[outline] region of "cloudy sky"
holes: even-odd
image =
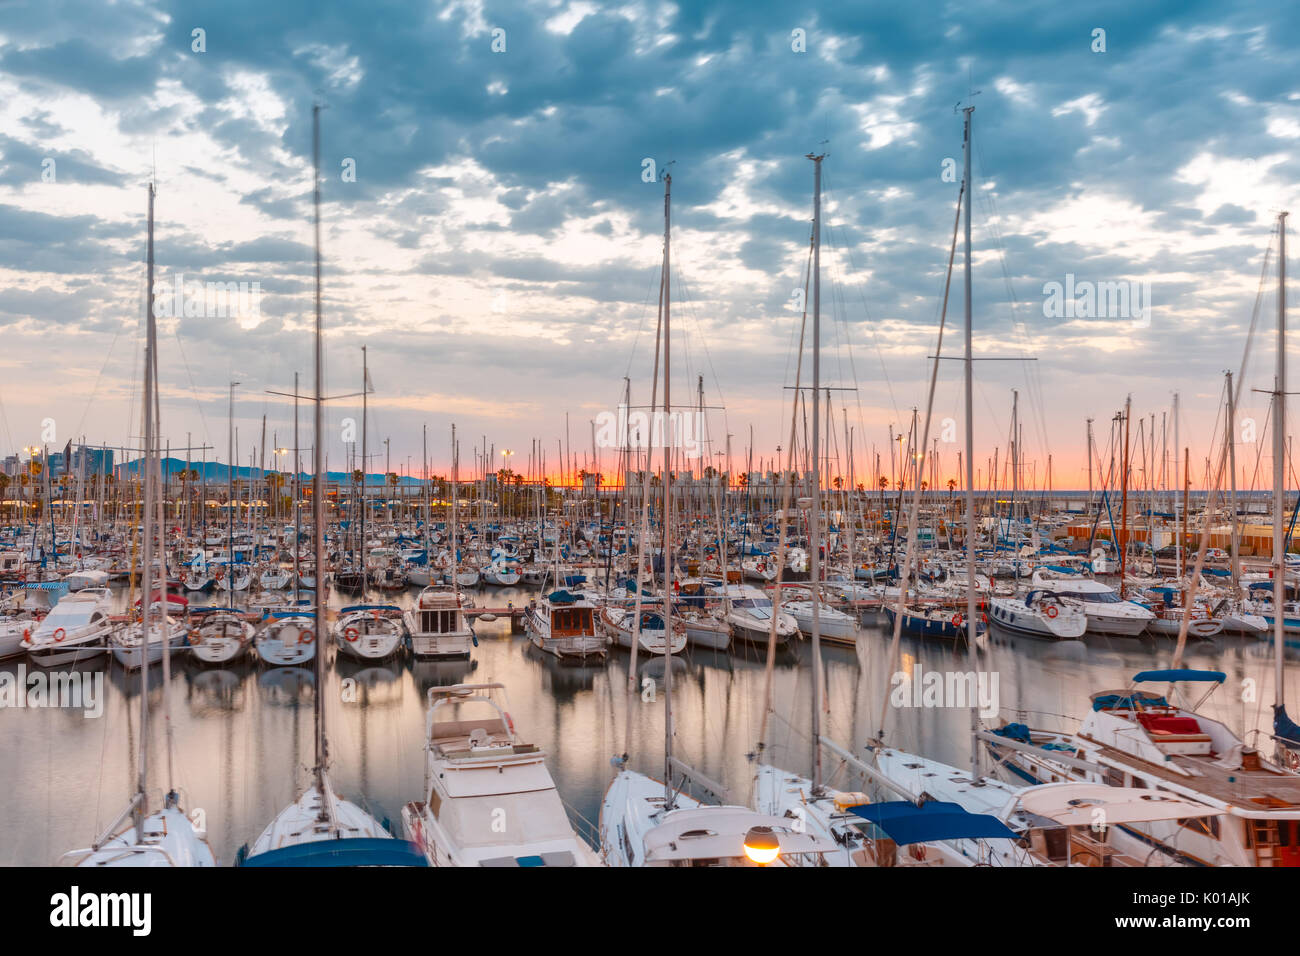
[[[787,441],[800,312],[791,303],[807,263],[814,174],[806,153],[824,151],[823,380],[833,392],[835,470],[846,471],[844,431],[852,429],[860,481],[920,405],[934,348],[962,159],[961,100],[974,103],[974,337],[977,356],[1036,360],[980,363],[976,369],[976,457],[984,482],[994,450],[1005,460],[1013,389],[1019,389],[1027,480],[1042,484],[1050,454],[1056,488],[1085,485],[1084,432],[1090,416],[1105,456],[1112,417],[1131,393],[1135,444],[1140,420],[1173,450],[1172,393],[1181,393],[1180,444],[1190,446],[1197,485],[1215,432],[1224,370],[1238,368],[1277,211],[1296,207],[1300,82],[1295,79],[1300,10],[1261,2],[884,4],[493,2],[0,2],[0,398],[3,453],[51,437],[130,445],[139,431],[146,185],[155,176],[158,281],[259,282],[261,299],[238,314],[160,319],[164,430],[174,449],[187,439],[225,461],[228,383],[237,379],[235,421],[245,464],[267,416],[266,445],[291,443],[292,408],[265,391],[312,387],[311,103],[321,102],[327,393],[357,392],[364,344],[371,368],[371,465],[418,470],[425,424],[435,471],[447,469],[450,423],[459,425],[466,468],[474,441],[515,450],[518,471],[537,440],[555,473],[567,427],[579,468],[591,448],[591,420],[615,408],[630,377],[634,405],[648,402],[662,244],[663,183],[646,181],[647,160],[673,174],[673,399],[692,402],[702,375],[715,453],[729,433],[737,467],[750,444],[764,461]],[[1126,283],[1150,300],[1148,315],[1047,316],[1046,284]],[[1242,397],[1244,434],[1262,438],[1272,370],[1272,278]],[[941,471],[953,474],[962,435],[961,363],[943,361],[934,407]],[[350,399],[329,406],[329,465],[342,467],[344,418],[359,416]],[[958,356],[963,332],[960,254],[943,354]],[[1267,441],[1240,447],[1247,482],[1270,472]]]

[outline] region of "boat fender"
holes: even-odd
[[[188,634],[189,643],[193,646],[198,646],[202,643],[202,639],[200,631],[198,628],[191,628]]]

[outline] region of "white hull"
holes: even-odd
[[[315,632],[315,622],[309,619],[296,621],[291,620],[273,621],[257,634],[254,640],[254,646],[260,660],[271,666],[292,666],[301,665],[313,660],[316,652],[317,638]],[[311,641],[305,641],[300,638],[309,633],[312,637]]]
[[[252,624],[224,614],[221,619],[207,621],[197,629],[197,636],[191,635],[191,655],[204,664],[227,664],[239,659],[251,645],[255,630]]]
[[[151,627],[148,642],[141,642],[142,625],[135,624],[115,635],[110,644],[113,658],[127,670],[135,670],[144,665],[152,666],[161,662],[163,654],[163,633],[160,624],[156,623]],[[173,656],[184,647],[185,631],[179,622],[169,620],[167,630],[167,640]]]
[[[169,808],[146,817],[143,822],[144,840],[138,839],[135,827],[129,826],[117,836],[107,841],[100,848],[72,851],[63,858],[85,867],[214,867],[216,863],[212,851],[203,835],[179,809]]]

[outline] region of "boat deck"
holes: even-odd
[[[1300,776],[1271,770],[1262,766],[1260,770],[1227,769],[1216,764],[1224,755],[1178,754],[1170,755],[1170,763],[1189,771],[1192,776],[1184,776],[1164,766],[1143,760],[1116,748],[1101,745],[1104,751],[1119,761],[1140,767],[1145,771],[1174,783],[1193,788],[1224,803],[1260,810],[1300,810]],[[1082,734],[1090,743],[1099,743]]]

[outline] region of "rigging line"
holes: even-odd
[[[1034,351],[1033,344],[1029,340],[1027,323],[1020,318],[1020,304],[1008,267],[1006,250],[1000,226],[1001,217],[997,207],[996,190],[988,189],[980,198],[986,209],[986,224],[994,240],[1001,269],[1011,305],[1013,334],[1021,341],[1021,352]],[[1050,454],[1049,434],[1046,423],[1040,370],[1025,368],[1028,363],[1021,363],[1027,392],[1032,396],[1032,410],[1044,453]],[[987,174],[983,158],[982,141],[975,144],[975,156],[980,168],[981,182],[995,182]]]
[[[795,381],[797,385],[802,372],[803,353],[802,340],[804,333],[804,320],[798,325],[792,324],[789,351],[787,352],[786,367],[782,382],[789,383],[791,358],[797,362]],[[802,288],[805,307],[802,311],[806,313],[806,305],[811,276],[814,240],[810,229],[807,261],[804,268]],[[785,421],[787,412],[786,407],[786,390],[782,389],[780,403],[780,422]],[[795,390],[790,392],[791,402],[795,401],[799,393]],[[796,352],[794,344],[797,331],[800,343]]]
[[[866,320],[881,367],[882,376],[897,418],[901,421],[901,413],[889,373],[877,328],[867,304],[864,289],[859,285],[857,287],[862,304],[862,312]],[[849,260],[849,266],[855,272],[859,271],[850,245],[846,244],[845,252]],[[832,192],[832,186],[826,180],[826,171],[823,169],[823,191],[824,195]],[[850,363],[854,370],[854,376],[856,381],[856,365],[851,344],[849,350]],[[828,225],[827,232],[833,236],[835,225]],[[861,398],[859,394],[856,401],[861,416]]]
[[[916,548],[917,527],[922,484],[926,461],[934,401],[942,358],[942,348],[956,247],[962,216],[962,200],[969,185],[964,179],[958,196],[946,273],[944,296],[928,390],[926,411],[922,435],[916,452],[915,489],[909,505],[907,519],[907,541],[904,559],[898,566],[898,597],[893,620],[893,632],[887,658],[887,673],[897,673],[901,665],[901,640],[902,624],[912,563],[921,557]],[[879,723],[878,739],[883,742],[888,714],[890,693],[886,692]],[[976,630],[976,621],[969,621],[967,641],[973,641],[972,633]],[[904,491],[900,479],[899,504],[901,508]],[[976,580],[968,580],[967,589],[976,588]],[[973,547],[973,542],[967,542],[967,548]]]
[[[625,370],[625,377],[631,378],[631,372],[640,338],[644,331],[650,296],[654,292],[655,281],[659,276],[661,266],[657,265],[648,270],[649,277],[646,294],[637,329],[635,334]]]
[[[191,388],[191,392],[195,402],[203,429],[206,443],[214,444],[203,410],[203,405],[198,396],[196,383],[180,338],[178,325],[173,331],[173,335],[177,343]]]
[[[721,381],[714,365],[708,343],[708,337],[695,309],[695,304],[687,284],[686,271],[677,265],[673,271],[679,285],[679,291],[682,297],[682,301],[694,326],[698,333],[708,367],[723,411],[724,428],[727,427],[726,399],[722,389]]]

